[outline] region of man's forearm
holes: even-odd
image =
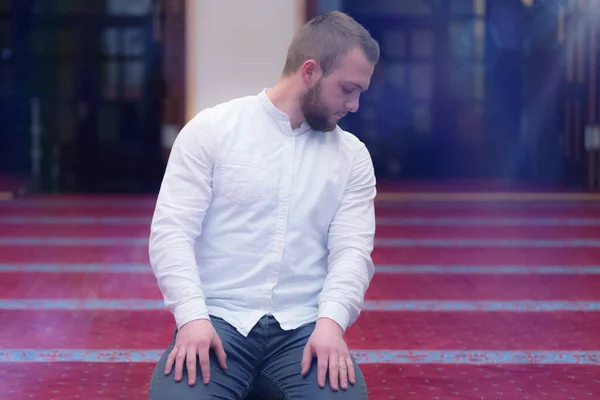
[[[331,261],[328,274],[326,278],[324,286],[319,299],[319,309],[318,318],[329,318],[337,322],[344,331],[355,322],[359,315],[364,303],[364,297],[367,290],[374,271],[373,265],[369,256],[358,250],[345,252],[347,253]]]
[[[193,242],[174,234],[170,236],[171,240],[161,240],[162,232],[159,230],[152,233],[150,243],[150,260],[160,289],[164,298],[165,305],[173,314],[178,328],[190,321],[195,319],[208,318],[208,313],[193,250]]]

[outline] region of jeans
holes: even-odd
[[[210,381],[206,386],[202,381],[201,371],[198,361],[196,366],[197,376],[196,384],[189,387],[185,362],[181,382],[174,381],[174,368],[167,377],[164,372],[166,360],[175,343],[175,338],[158,363],[151,377],[150,390],[150,400],[189,400],[216,399],[239,400],[298,400],[302,399],[319,400],[339,399],[352,400],[367,400],[367,390],[364,377],[358,365],[354,363],[356,381],[354,385],[349,383],[345,391],[340,388],[335,392],[330,388],[328,377],[324,388],[319,387],[317,381],[317,358],[313,359],[310,371],[305,378],[301,374],[301,361],[304,348],[315,327],[315,323],[308,324],[291,331],[284,331],[272,316],[264,316],[245,338],[236,329],[221,318],[211,317],[211,321],[223,344],[227,357],[227,370],[222,370],[218,363],[214,352],[210,350]]]

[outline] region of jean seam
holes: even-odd
[[[251,381],[246,383],[246,387],[244,391],[240,394],[240,398],[242,398],[243,399],[249,392],[252,386],[252,379]]]
[[[283,395],[285,400],[286,400],[289,398],[287,393],[286,392],[277,381],[268,374],[266,373],[262,372],[259,374],[267,379],[281,391]]]

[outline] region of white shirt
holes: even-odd
[[[173,314],[178,328],[191,320],[215,316],[223,318],[246,336],[262,316],[269,314],[276,318],[284,330],[293,329],[322,317],[332,318],[345,330],[359,315],[374,269],[371,258],[375,229],[374,198],[376,193],[374,173],[370,156],[364,144],[355,137],[339,128],[332,132],[313,131],[305,124],[293,131],[287,115],[274,107],[264,90],[258,95],[236,99],[200,112],[182,129],[173,146],[158,198],[151,228],[149,253],[152,266],[167,307]]]

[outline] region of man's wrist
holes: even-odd
[[[338,329],[339,329],[340,334],[343,334],[344,332],[343,328],[334,320],[330,318],[326,317],[319,317],[316,322],[316,326],[320,326],[324,325],[330,327],[334,327]]]
[[[174,311],[174,316],[178,330],[187,323],[194,320],[199,319],[209,319],[209,314],[205,304],[204,299],[200,297],[196,297],[185,302],[179,305]]]
[[[345,332],[349,322],[350,318],[348,311],[345,306],[335,301],[326,301],[328,302],[323,302],[319,305],[319,309],[317,317],[317,321],[322,318],[325,318],[334,322],[342,329],[342,332]]]

